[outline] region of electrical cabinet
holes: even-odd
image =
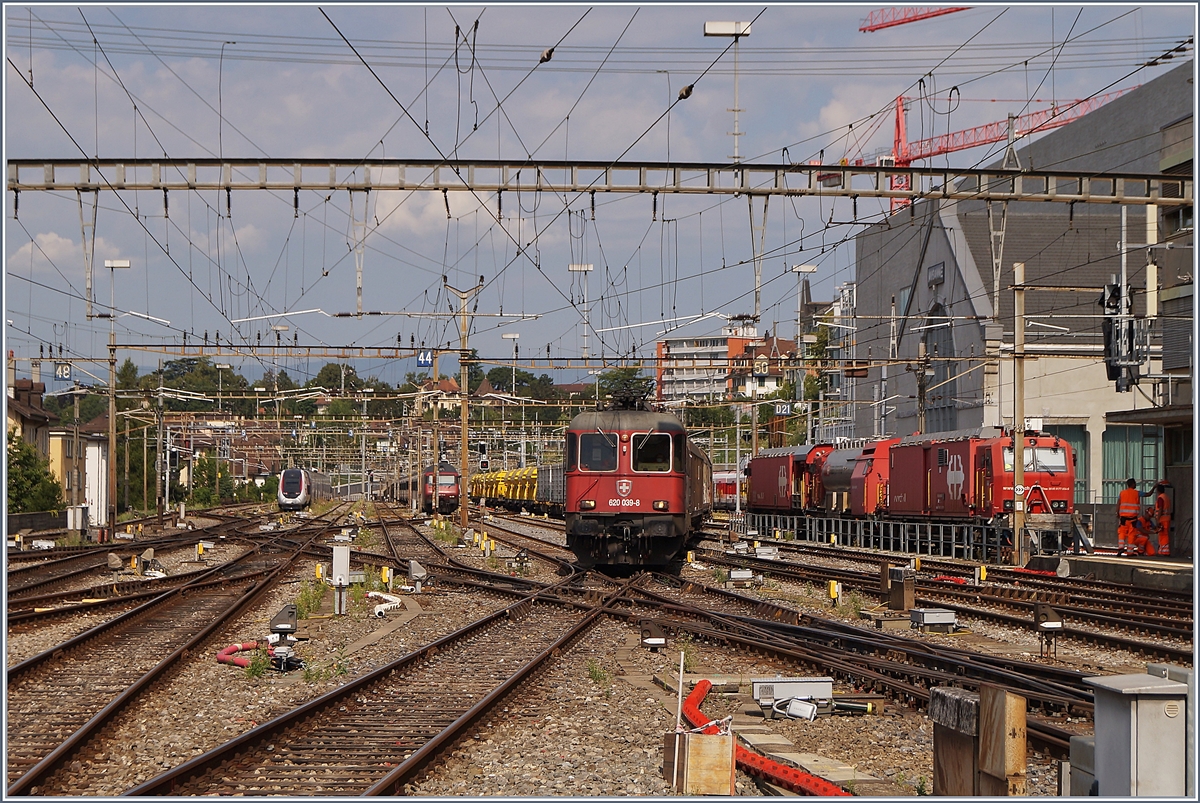
[[[1187,685],[1160,677],[1144,674],[1084,678],[1095,690],[1095,729],[1094,766],[1098,795],[1105,797],[1138,796],[1183,796],[1186,792],[1186,757]]]

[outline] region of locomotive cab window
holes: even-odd
[[[1053,474],[1065,473],[1067,469],[1066,460],[1066,450],[1061,448],[1041,447],[1025,447],[1023,459],[1025,471],[1047,472]],[[1006,446],[1003,451],[1004,455],[1004,470],[1012,473],[1014,465],[1014,450]]]
[[[635,435],[633,439],[635,446],[633,457],[633,470],[649,472],[669,472],[671,467],[671,452],[672,442],[669,434],[652,432],[641,435]]]
[[[598,433],[582,433],[579,437],[579,470],[584,471],[614,471],[617,466],[617,439],[614,434]]]
[[[577,436],[573,433],[568,433],[566,439],[565,470],[570,471],[575,470],[577,462]]]
[[[439,475],[438,482],[439,486],[452,486],[456,484],[457,478],[451,475]]]

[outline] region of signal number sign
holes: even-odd
[[[60,380],[70,380],[72,375],[72,367],[70,363],[60,362],[55,362],[55,379]]]
[[[432,350],[422,350],[417,353],[417,367],[432,367],[433,363],[433,354]]]

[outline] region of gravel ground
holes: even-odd
[[[8,633],[6,640],[6,665],[10,667],[44,651],[109,620],[115,615],[110,612],[82,613],[25,633]],[[168,554],[156,555],[170,575],[194,571],[202,566],[194,562],[195,554],[194,549],[177,549]],[[247,547],[243,545],[228,543],[217,543],[212,550],[207,550],[205,558],[208,566],[217,566],[243,553]],[[133,573],[121,575],[122,582],[137,579]],[[97,586],[97,577],[92,577],[85,587],[90,588]]]
[[[345,649],[363,636],[388,623],[370,616],[366,604],[347,617],[305,620],[301,629],[310,636],[297,646],[297,654],[308,661],[309,670],[252,678],[241,668],[215,663],[215,651],[228,644],[265,638],[271,618],[288,602],[295,602],[300,584],[315,574],[311,564],[303,566],[259,604],[213,638],[204,650],[186,659],[184,664],[126,711],[105,732],[106,743],[122,745],[91,765],[77,764],[54,777],[40,793],[51,795],[116,795],[344,683],[348,679],[368,672],[510,603],[510,600],[451,592],[435,592],[408,598],[419,603],[422,613],[380,641],[348,654]]]
[[[425,796],[516,796],[539,795],[593,796],[673,795],[662,775],[663,735],[674,729],[674,716],[654,697],[622,681],[615,656],[634,631],[622,622],[604,621],[556,661],[534,683],[511,695],[475,735],[461,742],[420,782],[406,788],[405,794]],[[739,773],[738,795],[759,794],[752,780]],[[655,664],[666,667],[665,655]]]
[[[418,795],[672,795],[661,774],[663,735],[674,728],[674,714],[660,691],[633,686],[626,678],[675,674],[680,646],[691,654],[690,674],[765,676],[802,673],[802,668],[708,644],[672,643],[661,654],[635,648],[619,664],[616,655],[636,639],[636,630],[624,622],[607,619],[519,691],[407,792]],[[223,645],[264,637],[270,620],[314,574],[311,563],[302,566],[264,601],[222,631],[141,701],[122,714],[105,735],[122,748],[90,766],[76,766],[52,779],[42,794],[115,795],[345,682],[511,602],[453,590],[429,592],[414,598],[423,612],[377,642],[348,653],[347,647],[388,622],[370,617],[366,605],[346,617],[307,619],[297,653],[308,661],[309,671],[252,678],[244,670],[215,663],[213,653]],[[797,750],[834,758],[883,781],[855,791],[874,796],[916,795],[932,788],[932,725],[924,714],[888,704],[882,715],[820,718],[813,722],[774,719],[765,725],[794,742]],[[1038,661],[1038,638],[1028,631],[964,619],[969,634],[948,635],[904,631],[904,636]],[[760,589],[741,591],[817,616],[840,619],[865,627],[856,610],[872,602],[853,599],[834,609],[819,587],[773,582]],[[1144,671],[1144,661],[1133,655],[1063,642],[1053,663],[1099,674]],[[1056,794],[1056,764],[1031,752],[1028,770],[1030,795]],[[67,638],[67,629],[51,636],[52,626],[37,640],[31,635],[9,640],[8,664]],[[747,695],[727,696],[711,693],[703,708],[713,718],[743,711],[750,701]],[[682,577],[715,585],[713,570],[687,566]],[[738,795],[761,795],[752,778],[738,773]],[[90,627],[83,619],[53,627]],[[482,568],[498,569],[480,557]]]

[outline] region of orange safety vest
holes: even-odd
[[[1155,512],[1157,516],[1171,515],[1171,503],[1169,498],[1165,492],[1160,492],[1157,496],[1155,502]]]
[[[1139,493],[1136,488],[1126,488],[1119,493],[1118,514],[1119,518],[1136,518],[1140,511]]]

